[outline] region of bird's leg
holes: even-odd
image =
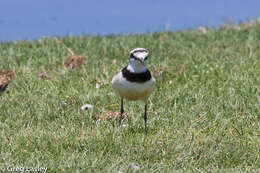
[[[147,135],[148,132],[147,127],[147,112],[146,114],[147,110],[147,102],[145,102],[145,110],[144,115],[145,129],[145,134]]]
[[[123,111],[124,113],[123,104],[123,99],[121,99],[121,108],[119,122],[119,128],[121,125],[122,119]]]

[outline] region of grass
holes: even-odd
[[[62,64],[68,55],[67,50],[53,38],[48,38],[32,41],[24,41],[4,43],[0,43],[0,69],[8,69],[15,72],[15,77],[4,92],[0,93],[0,168],[6,168],[10,166],[47,167],[48,172],[170,172],[174,171],[185,172],[255,172],[260,171],[260,42],[260,23],[255,23],[249,26],[245,24],[209,29],[204,33],[194,30],[115,36],[89,36],[60,38],[62,42],[77,54],[87,56],[81,66],[70,70],[65,68]],[[110,82],[114,74],[128,63],[129,51],[136,47],[146,47],[150,52],[150,59],[147,66],[157,77],[156,89],[149,101],[148,108],[148,123],[149,133],[146,137],[144,131],[143,113],[144,105],[140,102],[125,102],[125,111],[129,117],[122,122],[128,125],[118,131],[118,121],[114,118],[108,118],[107,111],[117,116],[120,108],[120,99],[114,92]],[[80,109],[82,105],[87,103],[93,105],[93,109],[86,111]],[[42,72],[46,77],[39,77]]]

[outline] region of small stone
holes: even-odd
[[[39,76],[41,79],[46,78],[47,78],[47,76],[46,72],[41,72],[39,75]]]
[[[132,162],[130,166],[134,171],[137,171],[141,168],[138,166],[133,163]]]
[[[115,59],[113,59],[112,63],[115,64],[117,63],[117,60]]]
[[[87,104],[86,104],[82,106],[81,109],[82,110],[88,110],[93,108],[93,105]]]
[[[199,28],[198,26],[198,31],[204,34],[208,33],[207,32],[207,28],[205,27],[200,26]]]

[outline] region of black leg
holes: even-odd
[[[147,110],[147,103],[145,103],[145,110],[144,115],[145,129],[145,134],[147,135],[148,132],[147,127],[147,112],[146,114]]]
[[[119,124],[119,128],[121,126],[122,116],[124,111],[123,106],[123,99],[121,99],[121,108],[120,115]]]

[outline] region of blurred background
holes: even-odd
[[[235,23],[244,22],[257,19],[260,15],[260,0],[251,0],[247,1],[243,0],[172,0],[144,0],[140,1],[136,0],[127,1],[117,0],[101,0],[97,1],[83,0],[1,0],[0,5],[0,42],[30,39],[28,40],[37,39],[43,36],[63,36],[86,35],[128,34],[137,33],[143,33],[170,30],[174,31],[179,30],[194,28],[201,26],[216,27],[228,21]]]

